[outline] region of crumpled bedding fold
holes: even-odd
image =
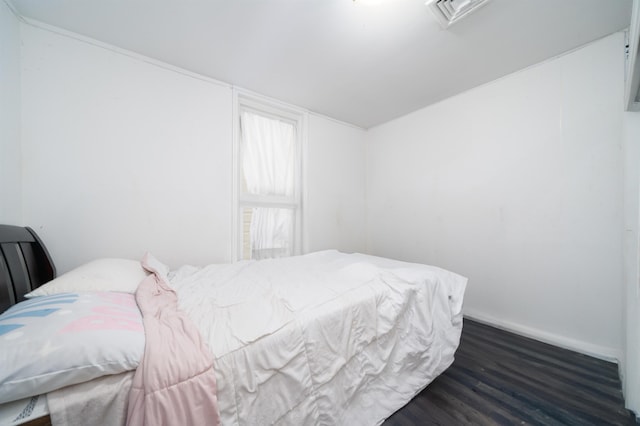
[[[180,306],[194,321],[215,357],[219,407],[223,425],[377,425],[405,404],[452,363],[462,328],[462,301],[467,279],[439,268],[356,254],[345,254],[335,251],[325,251],[296,257],[208,266],[204,268],[185,267],[170,273],[170,283],[178,292]]]

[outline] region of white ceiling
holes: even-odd
[[[126,49],[365,128],[377,125],[625,28],[629,25],[632,0],[493,0],[447,30],[442,29],[422,0],[389,0],[373,5],[355,0],[11,0],[17,11],[24,16]]]

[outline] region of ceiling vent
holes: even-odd
[[[443,28],[446,28],[479,8],[488,2],[490,0],[429,0],[425,3],[432,11]]]

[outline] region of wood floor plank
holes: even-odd
[[[490,353],[496,353],[513,358],[517,358],[523,362],[531,362],[543,368],[547,368],[574,373],[574,377],[581,378],[600,383],[604,385],[618,386],[619,384],[617,377],[611,377],[607,374],[602,374],[599,370],[603,364],[593,364],[587,367],[562,357],[558,354],[554,355],[540,352],[536,352],[534,348],[527,348],[520,346],[517,342],[508,342],[499,340],[497,336],[478,336],[471,334],[467,334],[468,346],[476,346]],[[491,342],[491,347],[487,348],[487,342]]]
[[[638,425],[633,414],[624,408],[617,365],[601,360],[543,343],[480,323],[465,319],[461,341],[453,365],[405,406],[386,421],[383,426],[438,425],[505,425],[522,424],[558,426],[563,425]]]
[[[479,412],[484,413],[498,424],[517,424],[521,420],[520,416],[517,416],[511,411],[494,399],[488,397],[484,394],[478,392],[474,386],[470,386],[466,383],[457,381],[454,377],[453,380],[443,380],[438,383],[449,395],[455,395],[461,402]],[[492,407],[489,409],[486,407]]]
[[[617,377],[613,378],[606,375],[599,374],[598,368],[603,364],[612,364],[599,360],[601,365],[595,364],[588,369],[578,367],[570,361],[558,360],[554,360],[548,355],[539,355],[529,350],[523,351],[517,347],[504,346],[492,340],[491,348],[486,348],[488,339],[479,339],[475,336],[467,334],[465,338],[464,346],[461,345],[461,349],[466,352],[475,353],[480,352],[489,356],[497,356],[501,361],[516,360],[517,364],[536,366],[557,375],[562,375],[575,381],[596,384],[615,390],[617,398],[619,392],[620,382]]]
[[[545,369],[544,382],[539,384],[545,387],[552,386],[559,390],[566,389],[573,392],[576,397],[583,397],[590,405],[594,400],[597,405],[618,404],[621,397],[620,385],[618,381],[614,383],[600,380],[596,377],[583,374],[579,375],[572,371],[564,370],[554,366],[540,364],[534,361],[514,355],[507,351],[493,351],[490,355],[492,359],[485,359],[485,363],[496,366],[498,362],[500,367],[510,371],[515,374],[531,374],[526,371],[533,369]],[[481,347],[477,346],[475,351],[470,355],[466,352],[459,352],[458,356],[466,356],[477,357]],[[535,377],[528,380],[540,382]],[[473,346],[467,339],[467,347]]]
[[[559,426],[563,424],[554,419],[538,408],[523,402],[514,397],[509,391],[505,392],[503,388],[492,386],[484,381],[476,379],[473,375],[467,374],[461,369],[452,369],[447,376],[463,385],[471,388],[489,404],[498,407],[502,407],[512,413],[512,416],[527,424],[544,424],[550,426]]]
[[[533,339],[511,333],[496,334],[496,328],[470,320],[465,322],[465,326],[468,332],[466,336],[478,336],[483,335],[488,338],[497,338],[502,342],[516,342],[518,346],[523,347],[533,348],[535,352],[542,354],[548,353],[562,361],[577,365],[581,365],[586,368],[596,367],[600,373],[607,373],[617,380],[618,376],[617,365],[612,363],[572,351],[537,341]]]

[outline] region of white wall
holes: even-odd
[[[639,208],[640,172],[640,112],[629,112],[624,114],[624,136],[625,175],[624,246],[624,275],[626,287],[625,296],[626,305],[625,316],[625,352],[621,370],[623,377],[625,399],[628,407],[640,415],[640,290],[639,261],[640,249],[639,230],[640,212]]]
[[[146,249],[170,263],[199,263],[228,260],[231,187],[228,182],[231,171],[231,89],[149,64],[134,58],[29,25],[23,25],[22,126],[24,169],[24,222],[35,228],[48,246],[59,269],[63,271],[95,257],[116,256],[140,258]]]
[[[21,159],[20,136],[20,23],[4,1],[0,1],[0,223],[7,224],[21,224]]]
[[[307,186],[308,202],[305,207],[308,224],[307,246],[305,251],[314,251],[332,248],[347,252],[361,252],[365,251],[365,168],[365,132],[361,129],[346,125],[311,114],[309,118],[309,136],[307,154]]]
[[[22,119],[24,163],[24,222],[41,234],[61,272],[96,257],[113,256],[138,258],[148,249],[172,267],[186,263],[200,264],[231,261],[232,167],[232,88],[226,85],[152,61],[147,61],[134,54],[94,43],[69,33],[62,35],[26,24],[22,28],[23,53],[22,88],[23,92]],[[308,149],[309,206],[314,208],[309,217],[311,231],[307,245],[313,249],[328,246],[349,250],[363,246],[364,225],[360,218],[364,216],[364,180],[363,131],[316,116],[311,116]],[[344,220],[340,223],[326,223],[323,214],[328,212]],[[333,176],[328,179],[322,175],[330,170]],[[327,149],[340,160],[336,163]]]
[[[465,312],[478,318],[569,347],[607,357],[620,357],[622,348],[622,243],[623,163],[622,154],[623,36],[620,32],[564,56],[545,62],[370,130],[367,187],[369,249],[373,254],[438,265],[470,277],[465,302]]]

